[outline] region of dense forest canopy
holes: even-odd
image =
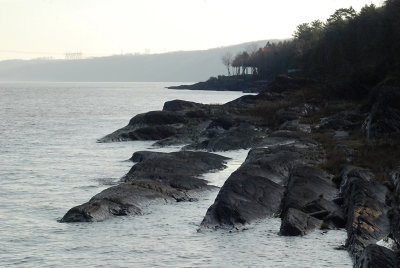
[[[378,7],[373,4],[364,6],[358,13],[352,7],[338,9],[324,22],[317,20],[310,23],[299,24],[293,35],[293,39],[276,43],[267,43],[265,47],[251,52],[247,51],[241,52],[224,64],[233,67],[235,75],[245,75],[250,73],[258,79],[268,79],[280,74],[291,72],[323,82],[333,95],[352,98],[362,98],[370,87],[383,81],[396,80],[400,72],[400,0],[386,0],[382,6]]]

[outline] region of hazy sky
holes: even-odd
[[[62,58],[65,52],[81,51],[85,57],[125,53],[144,52],[147,48],[152,53],[181,50],[204,49],[257,40],[291,37],[296,25],[316,19],[324,20],[338,8],[353,6],[357,11],[366,4],[374,3],[381,6],[381,0],[243,0],[81,0],[0,0],[0,60],[14,58],[34,58],[48,56]]]

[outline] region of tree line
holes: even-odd
[[[382,81],[399,77],[400,71],[400,0],[386,0],[380,8],[372,4],[366,5],[357,13],[352,7],[338,9],[324,22],[317,20],[310,23],[304,23],[297,26],[292,39],[276,43],[267,43],[264,47],[250,51],[243,51],[234,56],[229,53],[223,56],[222,61],[227,66],[229,75],[243,75],[250,74],[257,79],[269,79],[280,74],[285,74],[289,71],[324,83],[331,92],[348,98],[360,98],[367,93],[368,89]]]

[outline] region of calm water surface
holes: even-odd
[[[351,260],[346,252],[333,249],[344,243],[346,235],[344,231],[315,232],[302,238],[278,237],[280,219],[268,219],[252,224],[247,231],[233,233],[204,231],[196,231],[207,209],[213,202],[218,191],[204,193],[199,202],[152,206],[144,216],[118,217],[101,223],[80,223],[66,224],[57,222],[69,208],[87,201],[95,194],[115,183],[130,169],[132,163],[126,161],[136,150],[153,149],[150,142],[96,143],[97,139],[127,124],[130,118],[138,113],[161,109],[165,100],[182,99],[206,103],[223,103],[243,95],[237,92],[181,91],[164,89],[169,83],[0,83],[0,267],[12,266],[17,267],[251,267],[351,267]],[[223,154],[232,158],[226,170],[203,176],[215,185],[221,186],[231,172],[239,166],[246,156],[247,151],[241,150]],[[167,151],[179,150],[173,147],[161,149]]]

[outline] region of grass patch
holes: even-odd
[[[388,137],[377,139],[368,139],[361,134],[360,131],[355,131],[347,138],[341,141],[342,144],[353,152],[351,155],[346,155],[345,151],[338,146],[338,142],[329,134],[323,133],[314,133],[313,138],[320,143],[322,148],[325,152],[326,156],[326,161],[319,165],[320,167],[332,173],[336,179],[335,183],[340,180],[340,173],[345,165],[352,165],[367,169],[371,171],[375,174],[374,180],[391,187],[392,183],[389,173],[399,166],[400,166],[400,137]]]
[[[388,185],[391,185],[392,183],[389,173],[393,170],[400,165],[400,147],[399,138],[386,137],[381,139],[367,140],[365,139],[361,140],[349,141],[349,146],[352,146],[355,151],[352,161],[354,165],[370,169],[375,175],[375,181]]]
[[[293,105],[291,101],[287,100],[280,100],[278,101],[264,101],[257,104],[253,107],[247,109],[243,111],[243,115],[244,114],[253,118],[257,122],[261,125],[270,127],[271,129],[275,129],[279,127],[280,123],[277,114],[278,110],[287,108]]]
[[[358,108],[359,108],[360,104],[354,102],[348,101],[326,101],[322,100],[319,104],[320,110],[305,116],[300,120],[300,123],[310,124],[310,125],[314,126],[320,123],[321,118],[328,117],[343,111],[350,110],[354,110]]]

